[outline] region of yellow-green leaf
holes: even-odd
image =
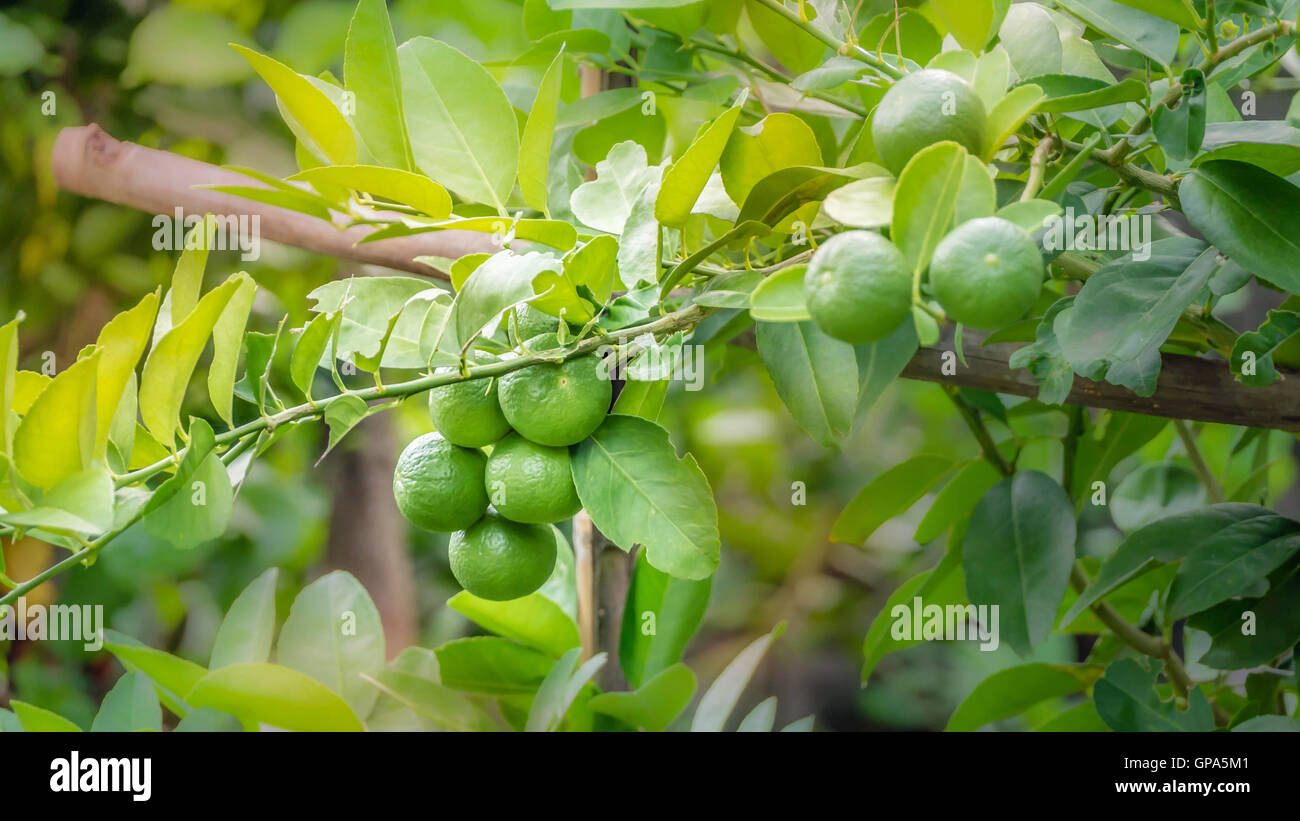
[[[233,394],[237,366],[247,320],[257,291],[257,284],[250,278],[243,280],[223,310],[213,330],[213,359],[209,368],[207,381],[210,399],[219,416],[228,424],[232,424]]]
[[[553,140],[563,78],[563,70],[565,55],[562,48],[548,68],[541,82],[522,134],[520,147],[519,178],[520,190],[525,202],[531,207],[549,216],[547,189],[550,153]]]
[[[703,129],[685,152],[665,173],[656,199],[654,212],[657,220],[666,225],[679,227],[685,222],[718,163],[731,136],[745,100],[743,93],[736,103]]]
[[[357,191],[361,191],[412,207],[431,217],[443,219],[451,215],[452,202],[446,189],[426,176],[398,169],[369,165],[338,165],[317,167],[302,171],[287,179],[300,180],[315,184],[339,185]]]
[[[306,732],[358,732],[363,730],[361,721],[342,698],[311,677],[285,666],[267,663],[243,663],[230,665],[211,671],[196,683],[183,700],[194,708],[209,707],[234,715],[244,721],[269,724],[286,730]]]
[[[21,315],[0,328],[0,452],[7,455],[11,448],[13,430],[11,424],[11,409],[14,403],[18,346],[17,326],[22,319]]]
[[[142,421],[150,433],[165,446],[173,446],[175,433],[180,423],[180,410],[187,386],[208,339],[225,308],[236,292],[249,277],[240,273],[231,276],[226,282],[203,297],[185,320],[166,334],[151,351],[144,366],[140,391],[140,409]]]
[[[44,489],[50,489],[64,479],[88,467],[93,457],[96,432],[96,392],[97,372],[101,354],[98,349],[91,355],[72,364],[49,383],[32,404],[15,432],[13,447],[14,461],[19,473],[29,482]]]
[[[97,344],[101,351],[96,390],[96,428],[94,454],[96,458],[104,459],[110,427],[124,390],[148,342],[159,304],[159,293],[156,291],[147,295],[133,308],[119,315],[104,326],[98,338]]]
[[[1027,118],[1046,97],[1041,88],[1033,84],[1025,84],[1011,90],[990,109],[986,122],[984,161],[990,161],[995,153],[1002,148],[1004,142],[1024,123]]]
[[[323,156],[333,164],[350,165],[356,163],[357,151],[355,137],[352,127],[327,95],[306,78],[276,60],[239,45],[231,44],[253,67],[275,93],[284,107],[315,144]]]

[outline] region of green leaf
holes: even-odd
[[[677,663],[662,670],[633,691],[603,693],[592,698],[589,704],[593,711],[613,717],[631,726],[654,732],[663,732],[687,707],[696,690],[697,683],[695,674],[685,665]]]
[[[385,659],[385,639],[378,611],[364,587],[350,574],[344,571],[333,571],[310,584],[299,593],[281,630],[277,645],[277,659],[283,665],[311,676],[342,697],[359,717],[365,717],[370,711],[379,694],[360,679],[361,674],[373,675],[383,668]]]
[[[232,407],[235,378],[239,355],[247,322],[257,290],[257,284],[249,277],[243,280],[226,305],[213,329],[213,358],[208,370],[207,382],[210,399],[219,416],[229,425],[233,425]]]
[[[308,148],[333,164],[349,165],[356,162],[357,150],[354,133],[351,126],[327,95],[308,79],[275,60],[240,45],[231,44],[246,59],[275,93],[281,104],[301,128]]]
[[[1020,655],[1027,655],[1050,632],[1069,581],[1070,572],[1075,556],[1076,525],[1072,503],[1059,484],[1041,472],[1026,470],[1003,480],[985,495],[974,509],[963,545],[963,562],[968,592],[973,605],[999,605],[1001,637]]]
[[[372,359],[380,354],[385,338],[411,333],[418,339],[418,329],[406,327],[408,321],[400,317],[411,300],[431,289],[428,280],[402,276],[385,277],[355,277],[329,282],[311,291],[306,297],[316,302],[312,310],[318,313],[342,313],[336,352],[339,358],[350,360],[357,358]],[[426,362],[418,362],[410,367],[420,367]],[[398,324],[394,326],[394,317],[398,317]]]
[[[1110,499],[1111,515],[1117,526],[1125,532],[1130,532],[1159,519],[1200,508],[1208,503],[1206,491],[1193,470],[1177,464],[1161,463],[1142,466],[1131,473],[1116,487]]]
[[[1047,97],[1036,106],[1037,111],[1049,113],[1076,112],[1143,100],[1148,93],[1145,84],[1132,78],[1116,83],[1110,83],[1091,77],[1063,74],[1051,74],[1032,77],[1030,82],[1041,90]]]
[[[112,476],[106,468],[97,464],[90,468],[70,476],[48,491],[42,494],[31,509],[19,511],[0,513],[0,521],[19,527],[71,532],[85,536],[97,536],[111,529],[114,522],[114,485]]]
[[[995,23],[995,0],[932,0],[932,9],[944,27],[963,48],[978,52],[982,51],[993,32]]]
[[[209,665],[213,669],[239,663],[262,663],[269,659],[276,617],[275,594],[279,570],[273,567],[265,571],[256,578],[241,592],[225,615],[215,637]]]
[[[826,216],[842,225],[858,228],[882,228],[890,225],[892,220],[896,181],[893,177],[870,177],[865,179],[854,181],[836,189],[826,196],[823,206]]]
[[[1201,296],[1217,266],[1218,252],[1191,239],[1181,238],[1151,249],[1150,259],[1141,262],[1128,255],[1102,267],[1087,280],[1070,307],[1060,313],[1054,327],[1065,353],[1075,370],[1087,377],[1125,385],[1143,397],[1154,394],[1160,362],[1159,351],[1185,310]],[[1131,380],[1127,368],[1138,362],[1142,376]]]
[[[999,41],[1018,77],[1029,78],[1040,75],[1061,73],[1063,53],[1060,33],[1050,14],[1042,6],[1035,3],[1018,3],[1010,6],[999,29]]]
[[[879,475],[859,491],[837,518],[832,529],[831,539],[839,542],[861,545],[884,523],[908,510],[952,469],[954,463],[946,457],[920,455],[894,467]]]
[[[624,141],[613,146],[604,160],[596,164],[596,178],[577,186],[570,198],[570,206],[574,214],[582,223],[598,230],[613,234],[623,233],[641,192],[662,173],[659,168],[647,166],[646,149],[634,141]]]
[[[1080,441],[1076,460],[1072,486],[1078,499],[1083,499],[1094,493],[1094,484],[1098,481],[1106,481],[1114,467],[1125,458],[1135,452],[1161,432],[1168,423],[1167,419],[1139,414],[1113,412],[1104,417],[1103,423],[1091,429]]]
[[[1200,664],[1223,670],[1251,668],[1266,665],[1300,642],[1300,574],[1292,570],[1284,581],[1271,580],[1270,589],[1264,596],[1227,601],[1192,616],[1186,624],[1211,636],[1211,648],[1198,660]]]
[[[242,81],[251,74],[248,64],[229,49],[229,42],[250,42],[247,34],[232,20],[214,10],[182,5],[168,6],[154,8],[132,31],[122,78],[123,86],[130,88],[153,82],[189,88],[213,88]]]
[[[290,375],[295,386],[310,399],[312,383],[317,370],[340,324],[342,314],[335,312],[317,314],[302,330],[294,347],[290,362]]]
[[[951,480],[937,494],[919,525],[913,538],[921,545],[931,542],[972,510],[978,502],[1002,477],[985,459],[978,459],[961,466]]]
[[[1072,707],[1061,712],[1035,727],[1034,732],[1109,732],[1110,728],[1105,724],[1097,713],[1094,702],[1090,699],[1081,702]]]
[[[443,684],[456,690],[493,695],[525,694],[534,692],[554,666],[554,659],[542,652],[503,638],[491,637],[476,637],[456,640],[444,644],[435,650]]]
[[[782,65],[797,73],[802,73],[821,63],[828,48],[818,39],[782,15],[755,0],[745,0],[745,15],[761,42]],[[811,4],[801,4],[800,8],[810,20],[815,18],[817,11]]]
[[[1024,123],[1046,97],[1039,86],[1030,83],[1021,85],[1011,90],[988,110],[984,135],[985,154],[982,159],[987,162],[992,160],[993,155],[1002,148],[1004,144]]]
[[[368,152],[382,164],[409,172],[415,168],[403,111],[402,86],[395,40],[385,0],[360,0],[352,17],[345,46],[344,61],[344,77],[346,89],[355,95],[356,109],[354,119],[357,131]]]
[[[621,670],[631,686],[638,687],[680,661],[687,645],[701,623],[708,604],[712,583],[711,578],[697,581],[674,578],[652,567],[642,550],[636,558],[622,615],[619,644],[619,658]]]
[[[827,168],[812,166],[796,166],[774,172],[755,184],[741,207],[736,224],[753,221],[776,227],[806,203],[822,201],[834,191],[858,179],[887,176],[888,172],[877,166],[863,164],[847,169]]]
[[[898,628],[900,613],[909,613],[915,605],[915,598],[923,594],[925,604],[943,607],[967,603],[965,584],[959,562],[950,562],[945,560],[932,570],[926,571],[906,581],[891,595],[872,621],[863,643],[864,664],[861,673],[861,680],[865,684],[880,661],[887,654],[919,644],[923,640],[921,636],[912,636],[910,630],[904,635]]]
[[[1153,114],[1153,131],[1161,147],[1169,158],[1180,162],[1189,160],[1196,156],[1201,149],[1206,129],[1206,89],[1204,76],[1199,69],[1187,69],[1180,80],[1184,90],[1176,108],[1171,109],[1158,104]]]
[[[180,409],[192,374],[211,334],[227,305],[249,278],[247,274],[241,273],[231,276],[221,285],[202,297],[192,312],[179,324],[166,333],[150,352],[143,369],[140,387],[140,414],[145,427],[161,444],[171,445],[180,421]]]
[[[16,428],[13,443],[13,460],[19,474],[31,484],[47,490],[88,467],[93,459],[96,430],[96,388],[98,364],[101,354],[98,350],[89,356],[73,363],[46,384]]]
[[[1042,701],[1084,691],[1103,675],[1104,669],[1101,665],[1079,665],[1030,663],[998,671],[978,684],[953,713],[945,729],[951,732],[969,732],[996,721],[1022,714],[1025,710]]]
[[[1273,353],[1300,334],[1300,313],[1281,309],[1269,311],[1265,322],[1255,331],[1243,333],[1238,337],[1233,347],[1230,359],[1232,372],[1237,380],[1247,385],[1260,386],[1271,384],[1281,379],[1273,363]]]
[[[562,48],[545,72],[541,81],[522,134],[520,146],[519,175],[520,190],[525,202],[534,209],[549,215],[547,190],[550,162],[550,154],[555,132],[556,121],[562,87],[565,55]]]
[[[571,648],[577,646],[580,640],[576,624],[557,604],[538,592],[521,598],[507,601],[491,601],[479,598],[466,591],[462,591],[448,600],[447,605],[487,630],[558,658]]]
[[[319,458],[323,459],[351,429],[369,414],[370,408],[364,400],[354,395],[343,395],[339,399],[331,401],[324,415],[324,419],[329,429],[329,437],[326,449]]]
[[[1232,732],[1300,732],[1300,721],[1283,716],[1265,715],[1250,719],[1232,728]]]
[[[1176,24],[1111,0],[1060,0],[1059,4],[1093,28],[1113,38],[1152,59],[1162,66],[1170,64],[1175,59],[1180,31]]]
[[[420,170],[462,196],[489,205],[504,214],[506,201],[514,185],[519,158],[519,133],[514,111],[500,86],[487,70],[448,44],[426,37],[415,37],[398,48],[405,118],[410,135],[414,160]]]
[[[858,364],[853,346],[824,334],[811,320],[795,323],[760,322],[757,326],[757,347],[778,394],[795,419],[811,436],[825,447],[834,447],[837,437],[847,434],[852,424],[859,397],[857,380]]]
[[[71,721],[57,714],[39,707],[11,698],[10,706],[17,717],[24,732],[83,732],[81,728]]]
[[[1112,730],[1124,732],[1140,731],[1145,732],[1208,732],[1214,730],[1214,720],[1208,703],[1199,689],[1193,689],[1189,695],[1189,707],[1186,712],[1180,711],[1173,702],[1161,702],[1156,689],[1156,680],[1162,665],[1155,663],[1150,670],[1145,670],[1137,660],[1124,659],[1111,664],[1105,674],[1094,686],[1094,700],[1098,714]]]
[[[1067,401],[1074,385],[1074,371],[1063,351],[1055,329],[1055,322],[1058,315],[1073,305],[1074,296],[1066,296],[1052,304],[1035,329],[1035,341],[1013,352],[1007,363],[1012,368],[1027,368],[1039,384],[1038,401],[1048,405],[1060,405]]]
[[[21,314],[0,328],[0,454],[7,455],[11,452],[14,428],[10,410],[14,405],[17,362],[19,349],[18,336],[18,326],[23,318]]]
[[[416,713],[452,730],[468,732],[491,732],[500,728],[480,706],[463,695],[430,679],[398,670],[380,670],[372,676],[363,674],[362,678]]]
[[[105,635],[104,648],[116,656],[127,670],[141,673],[152,681],[162,702],[171,710],[182,717],[190,712],[190,707],[182,699],[207,672],[202,666],[160,650],[145,645],[132,638],[110,630]]]
[[[701,697],[691,724],[691,732],[720,732],[769,647],[784,632],[785,626],[782,622],[769,633],[757,639],[740,652],[723,670]]]
[[[1280,177],[1254,165],[1230,160],[1215,160],[1203,164],[1192,170],[1180,183],[1179,196],[1184,212],[1192,226],[1229,257],[1261,278],[1288,291],[1300,291],[1300,274],[1293,264],[1300,252],[1300,241],[1285,216],[1300,210],[1300,189]]]
[[[110,427],[122,396],[151,337],[151,331],[159,304],[159,295],[156,291],[147,295],[133,308],[117,316],[106,324],[99,334],[96,344],[101,351],[95,392],[97,421],[94,454],[102,461],[106,452]]]
[[[951,227],[968,154],[955,142],[940,142],[926,148],[914,156],[900,174],[895,194],[890,236],[902,252],[912,270],[918,272],[925,269],[936,246]]]
[[[779,112],[767,116],[753,126],[738,128],[732,132],[719,161],[721,180],[728,196],[734,203],[743,203],[756,183],[773,173],[793,166],[820,166],[823,160],[817,140],[811,128],[801,119],[794,114]]]
[[[1240,122],[1207,123],[1200,153],[1192,165],[1200,165],[1213,160],[1235,160],[1256,165],[1280,177],[1288,177],[1300,170],[1300,130],[1287,121],[1248,120]]]
[[[287,730],[303,732],[361,732],[363,728],[360,720],[344,700],[311,677],[285,666],[265,663],[238,663],[210,671],[185,696],[185,701],[196,708],[209,707],[233,715],[247,722],[264,723]]]
[[[1169,592],[1167,609],[1171,620],[1182,618],[1210,607],[1231,597],[1247,593],[1300,549],[1300,523],[1274,514],[1249,519],[1229,526],[1189,551]]]
[[[807,269],[807,265],[800,264],[790,266],[763,278],[750,294],[750,313],[753,318],[761,322],[790,322],[807,323],[811,318],[807,309],[804,293],[804,279]]]
[[[738,102],[702,129],[686,151],[664,173],[654,209],[654,216],[661,223],[669,226],[682,227],[723,154],[740,114],[745,98],[743,94]]]
[[[150,681],[146,676],[133,672],[128,672],[122,676],[104,697],[91,728],[91,732],[126,732],[147,731],[162,732],[162,712],[158,697]]]
[[[607,658],[606,653],[598,653],[578,667],[581,648],[575,647],[558,660],[539,688],[530,708],[525,727],[527,732],[544,732],[556,730],[561,726],[574,701],[587,683],[603,666]]]
[[[1116,0],[1122,4],[1152,14],[1174,23],[1184,29],[1191,31],[1197,31],[1203,27],[1204,23],[1200,18],[1190,0]]]
[[[855,355],[858,366],[858,385],[857,414],[863,414],[897,378],[917,351],[919,344],[914,324],[904,321],[897,330],[883,340],[856,346]]]
[[[234,492],[226,467],[216,453],[209,453],[182,487],[163,503],[150,511],[142,518],[145,530],[179,549],[190,549],[223,535],[232,515]]]
[[[453,326],[457,339],[466,342],[509,308],[519,303],[531,300],[534,295],[534,281],[544,271],[563,272],[562,262],[549,254],[531,252],[521,255],[508,250],[496,253],[472,272],[456,298],[452,311]]]
[[[215,447],[215,436],[209,424],[201,418],[192,417],[189,432],[189,442],[175,474],[158,486],[150,496],[143,509],[144,516],[160,508],[181,491],[191,492],[191,482]]]
[[[641,417],[653,421],[657,421],[661,413],[670,382],[666,379],[649,381],[633,381],[625,383],[610,413]]]
[[[572,459],[572,471],[579,497],[596,526],[612,541],[627,552],[639,543],[646,548],[648,560],[654,567],[677,578],[705,579],[718,567],[720,550],[716,507],[708,481],[691,454],[678,458],[665,430],[649,420],[630,416],[610,415],[592,435],[577,446]]]
[[[450,216],[453,205],[446,189],[428,177],[396,168],[389,168],[371,165],[333,165],[307,169],[287,178],[317,185],[335,185],[366,193],[412,207],[435,219],[444,219]]]
[[[1274,516],[1271,511],[1257,506],[1233,503],[1213,506],[1203,510],[1175,515],[1154,522],[1131,533],[1102,565],[1097,575],[1062,619],[1061,624],[1069,624],[1086,608],[1126,583],[1160,564],[1176,561],[1207,542],[1213,543],[1223,531],[1241,523]]]

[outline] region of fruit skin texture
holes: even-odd
[[[485,486],[494,507],[499,514],[510,520],[524,523],[545,524],[572,517],[581,507],[572,478],[569,453],[566,448],[550,447],[532,442],[515,433],[496,444],[488,458],[485,473]]]
[[[912,277],[902,253],[880,234],[858,229],[837,234],[820,246],[815,253],[805,275],[804,286],[807,308],[813,320],[822,331],[836,338],[856,345],[881,339],[891,334],[907,317],[911,308]]]
[[[427,530],[442,532],[462,530],[477,521],[487,509],[488,499],[483,482],[487,457],[480,451],[456,446],[434,432],[414,439],[399,456],[393,479],[394,497],[403,516],[414,525]]]
[[[496,601],[516,599],[536,591],[547,581],[553,571],[557,553],[555,533],[550,526],[514,522],[489,511],[477,522],[467,529],[453,533],[449,543],[450,567],[454,576],[465,590],[480,598]]]
[[[929,277],[934,296],[952,319],[970,327],[980,329],[996,329],[1020,318],[1033,306],[1041,290],[1044,266],[1040,253],[1030,236],[1016,225],[997,217],[986,217],[965,222],[940,241],[930,262]]]
[[[510,427],[501,411],[497,398],[497,380],[477,379],[454,383],[431,389],[428,395],[430,416],[436,428],[447,440],[462,447],[475,448],[494,443],[510,432]],[[480,364],[495,361],[492,357],[475,354],[475,361]],[[439,369],[437,373],[452,373],[452,369]]]
[[[533,442],[554,447],[566,447],[582,441],[598,427],[608,412],[612,396],[612,383],[598,368],[600,361],[595,355],[587,355],[561,363],[541,363],[505,374],[499,379],[498,398],[505,417],[517,432]],[[525,344],[531,350],[546,350],[546,335],[527,340]]]
[[[926,69],[910,73],[888,90],[875,110],[871,126],[874,146],[882,161],[895,175],[899,174],[914,155],[926,147],[940,141],[956,141],[977,157],[982,154],[986,113],[983,103],[971,86],[955,74],[939,69]]]

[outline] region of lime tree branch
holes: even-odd
[[[1198,67],[1207,77],[1219,66],[1250,48],[1268,40],[1294,33],[1295,25],[1293,21],[1280,21],[1238,38],[1220,47],[1206,59],[1205,63]],[[1125,139],[1104,152],[1103,161],[1113,165],[1120,164],[1131,151],[1133,146]],[[1158,105],[1169,106],[1177,102],[1183,93],[1183,87],[1180,82],[1174,81]],[[1131,137],[1143,133],[1151,126],[1152,109],[1136,122],[1128,132]],[[1211,8],[1210,17],[1214,16]]]
[[[774,82],[790,85],[794,79],[757,59],[738,50],[733,50],[721,44],[715,43],[697,37],[691,39],[688,44],[690,47],[705,51],[734,60],[757,70]],[[801,94],[827,102],[864,119],[870,114],[868,110],[830,93],[817,90],[802,90]]]
[[[548,351],[528,353],[514,358],[444,374],[430,374],[408,381],[341,393],[313,403],[306,403],[264,416],[216,435],[217,445],[230,445],[223,455],[223,462],[229,463],[255,445],[264,431],[268,433],[280,426],[322,417],[334,403],[350,396],[368,402],[405,398],[437,387],[458,382],[495,377],[541,363],[564,361],[594,352],[606,345],[626,346],[636,344],[629,341],[645,334],[660,336],[692,328],[714,310],[700,306],[692,305],[640,325],[585,339],[571,347]],[[0,600],[0,605],[9,604],[44,582],[94,557],[102,548],[143,517],[145,506],[141,506],[123,525],[103,534],[77,551],[28,580],[18,584]],[[177,464],[184,454],[184,448],[176,455],[116,478],[118,487],[143,482]]]

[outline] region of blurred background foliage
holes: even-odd
[[[60,127],[96,122],[115,137],[209,161],[284,175],[296,171],[292,139],[275,112],[275,98],[227,43],[252,43],[303,73],[339,72],[352,0],[194,0],[161,4],[143,0],[26,0],[0,12],[0,317],[24,310],[22,367],[39,369],[46,352],[67,363],[114,313],[168,279],[175,257],[152,249],[149,215],[57,192],[49,170],[49,153]],[[979,452],[940,387],[899,381],[865,414],[838,453],[819,447],[787,414],[751,349],[716,345],[708,353],[705,389],[691,392],[675,382],[663,419],[679,448],[694,452],[716,491],[724,549],[706,621],[685,659],[707,682],[754,636],[782,620],[789,622],[736,714],[768,695],[779,696],[778,725],[815,712],[819,729],[941,729],[956,704],[988,673],[1019,662],[1008,648],[981,653],[973,643],[928,643],[885,657],[865,688],[858,686],[866,629],[899,584],[937,562],[946,536],[922,547],[912,537],[933,495],[875,532],[865,547],[830,543],[830,524],[859,489],[888,468],[922,452],[969,460]],[[221,615],[244,586],[267,567],[280,566],[280,616],[301,586],[322,572],[333,498],[330,471],[312,469],[323,444],[319,429],[304,426],[288,433],[257,465],[242,490],[228,534],[193,551],[179,552],[137,528],[119,539],[90,572],[73,572],[32,592],[28,602],[103,603],[107,626],[189,658],[206,660]],[[450,42],[480,61],[506,61],[558,23],[538,0],[396,0],[391,10],[399,41],[423,33]],[[96,705],[121,672],[107,653],[88,656],[76,643],[0,644],[0,705],[16,694],[88,726]],[[1293,438],[1279,433],[1243,445],[1243,429],[1220,425],[1201,439],[1212,467],[1229,467],[1227,486],[1295,516]],[[264,289],[255,313],[264,331],[285,311],[296,325],[306,316],[305,293],[355,267],[267,242],[260,260],[243,265],[233,253],[215,253],[207,268],[214,277],[245,266]],[[1112,496],[1130,499],[1127,515],[1141,516],[1201,502],[1172,426],[1167,426],[1112,474]],[[421,646],[431,646],[474,629],[444,603],[458,589],[447,568],[444,536],[410,531]],[[1021,464],[1059,474],[1065,415],[1030,402],[1008,403],[1007,422],[991,421],[996,434],[1025,446]],[[694,133],[693,123],[713,112],[734,86],[724,74],[665,103],[671,117],[638,119],[636,138],[661,153]],[[616,114],[570,138],[578,159],[592,164],[631,127]],[[10,576],[21,581],[57,559],[49,545],[29,541],[3,545]],[[1082,552],[1101,552],[1120,541],[1110,507],[1086,507],[1080,543]],[[670,87],[681,44],[667,39],[644,53],[642,64]],[[395,448],[431,427],[421,397],[398,410]],[[530,77],[545,65],[496,66],[506,91],[522,109],[532,102],[524,83],[512,87],[511,77]],[[1039,649],[1037,661],[1082,659],[1089,643],[1058,636]],[[1023,728],[1061,708],[1049,701],[1004,728]],[[837,136],[827,118],[809,118],[820,138],[831,145]],[[869,22],[893,3],[869,0],[859,14]],[[622,25],[591,19],[618,37]],[[1286,107],[1292,88],[1270,103]]]

